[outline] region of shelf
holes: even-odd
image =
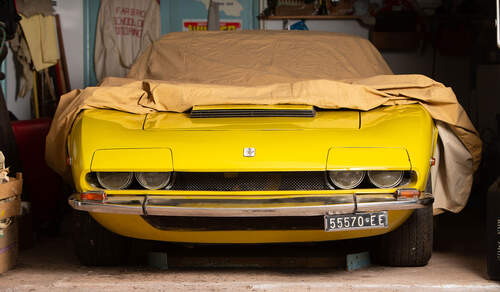
[[[359,20],[363,18],[359,16],[347,15],[338,16],[330,15],[304,15],[302,16],[259,16],[259,19],[264,20]]]

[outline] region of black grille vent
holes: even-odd
[[[242,230],[324,230],[324,216],[298,217],[240,217],[236,218],[226,217],[222,218],[218,217],[189,217],[167,216],[143,216],[146,222],[158,229],[165,230],[184,230],[207,231]]]
[[[202,172],[177,172],[175,175],[175,180],[171,190],[177,190],[200,191],[262,191],[285,190],[325,190],[329,189],[326,180],[325,172],[246,172],[232,173],[210,172],[206,173]]]
[[[227,110],[222,109],[218,110],[195,110],[191,112],[190,117],[193,118],[222,118],[245,117],[315,117],[315,109],[307,110],[294,110],[286,109],[280,110],[272,109],[274,110],[260,109],[233,109]]]

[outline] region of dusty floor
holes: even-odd
[[[482,218],[475,214],[447,215],[440,218],[438,224],[439,230],[436,249],[430,262],[425,268],[393,268],[374,266],[348,273],[343,267],[302,269],[292,268],[254,268],[250,267],[228,268],[179,268],[164,270],[141,266],[132,266],[109,268],[92,268],[79,265],[73,253],[71,243],[66,232],[58,237],[40,239],[35,247],[21,252],[17,268],[0,276],[0,290],[9,291],[190,291],[383,291],[500,291],[500,283],[486,280],[484,240]],[[290,247],[305,257],[312,254],[317,255],[318,246],[313,245]],[[262,249],[263,253],[271,254],[275,253],[276,246],[269,246]]]

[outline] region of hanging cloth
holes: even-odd
[[[137,57],[150,45],[160,37],[161,27],[160,8],[158,2],[155,0],[136,1],[132,0],[102,0],[99,12],[96,35],[94,62],[96,77],[99,81],[108,76],[121,77],[125,77]]]
[[[39,71],[49,67],[55,65],[59,59],[59,51],[54,16],[42,16],[40,13],[31,17],[27,18],[23,16],[20,22],[22,28],[30,51],[32,61],[36,71]]]

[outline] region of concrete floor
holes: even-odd
[[[500,284],[486,279],[483,222],[479,214],[441,215],[438,222],[438,231],[436,250],[430,262],[426,267],[416,268],[394,268],[374,266],[347,273],[344,268],[317,268],[301,269],[292,267],[280,268],[254,268],[250,267],[228,268],[178,268],[162,270],[142,266],[126,266],[110,268],[93,268],[79,265],[73,253],[72,247],[67,231],[58,237],[40,239],[35,247],[21,252],[17,268],[0,276],[0,290],[9,291],[177,291],[370,291],[500,291]],[[318,246],[314,245],[290,246],[302,258],[317,254]],[[276,246],[260,247],[264,255],[276,253]],[[240,251],[246,252],[244,246]],[[232,256],[230,250],[228,256]]]

